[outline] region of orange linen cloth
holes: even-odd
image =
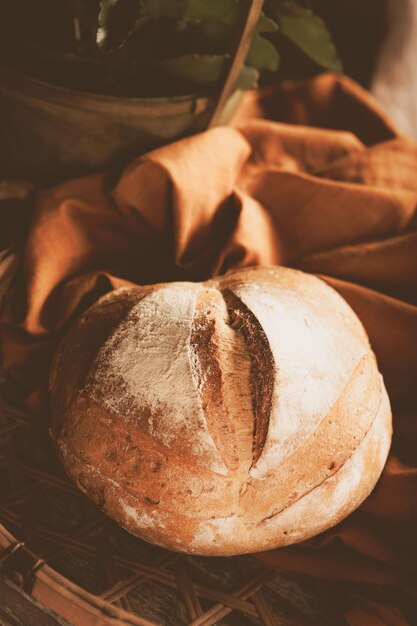
[[[27,404],[40,419],[47,416],[46,390],[49,362],[58,342],[76,316],[103,294],[127,281],[141,284],[178,280],[201,280],[240,267],[265,264],[283,264],[317,274],[342,294],[360,317],[368,333],[386,383],[394,411],[394,437],[391,455],[378,485],[360,509],[336,527],[303,544],[259,555],[262,560],[279,568],[328,578],[404,585],[417,592],[417,143],[399,135],[367,93],[347,79],[324,75],[306,83],[285,85],[281,90],[248,95],[234,121],[234,128],[217,128],[149,153],[131,163],[113,183],[104,173],[73,181],[39,192],[18,278],[9,294],[1,322],[1,350],[8,379],[22,390]],[[352,614],[351,624],[360,623]]]

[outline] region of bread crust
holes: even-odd
[[[50,386],[52,416],[51,433],[59,456],[70,478],[105,512],[133,534],[169,549],[204,555],[228,555],[266,550],[307,539],[341,521],[369,495],[380,475],[388,455],[392,430],[389,400],[363,326],[345,301],[321,279],[287,268],[255,268],[236,272],[204,283],[174,283],[119,289],[98,300],[72,327],[57,352],[51,369]]]

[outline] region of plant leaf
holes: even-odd
[[[256,32],[260,33],[263,32],[274,32],[278,30],[278,26],[276,22],[269,16],[262,12],[259,19],[256,29]]]
[[[246,60],[246,64],[258,70],[265,70],[276,71],[279,65],[279,55],[274,45],[270,41],[258,34],[254,34]]]
[[[226,61],[230,58],[231,47],[239,33],[241,14],[243,7],[242,0],[100,0],[101,47],[103,51],[113,51],[120,64],[131,67],[133,72],[141,63],[162,71],[176,79],[198,85],[208,85],[217,82],[222,76]],[[279,55],[273,44],[260,34],[264,32],[273,33],[279,28],[271,16],[261,13],[246,61],[246,66],[242,68],[237,84],[238,88],[252,88],[257,87],[260,69],[276,70],[279,64]],[[171,57],[175,49],[177,56]]]
[[[245,65],[242,69],[237,80],[235,85],[235,89],[244,89],[242,90],[251,89],[255,89],[258,87],[259,75],[260,77],[259,71],[252,67],[249,67]]]
[[[184,18],[195,20],[215,21],[230,25],[234,25],[238,22],[241,11],[240,0],[186,0],[186,7],[184,13]]]
[[[177,19],[182,17],[184,13],[186,2],[186,0],[139,0],[140,14],[147,17],[158,18],[168,17]]]
[[[179,19],[183,18],[193,20],[216,21],[231,25],[237,23],[241,9],[240,4],[240,0],[139,0],[140,4],[141,14],[155,18],[168,17]]]
[[[190,54],[159,62],[154,66],[168,73],[176,78],[198,85],[209,85],[218,82],[221,78],[224,70],[225,64],[230,61],[229,55],[194,55]],[[260,74],[257,69],[244,65],[235,84],[235,89],[253,89],[257,88]]]
[[[269,4],[272,16],[276,19],[281,34],[290,40],[306,54],[310,58],[319,65],[329,70],[336,71],[342,71],[342,65],[331,37],[323,20],[308,9],[293,1],[271,0]]]
[[[237,25],[242,11],[242,5],[241,0],[138,0],[140,8],[140,15],[154,18],[169,17],[179,19],[210,22],[220,22],[230,26]],[[277,30],[277,26],[273,19],[262,12],[257,27],[258,32],[273,32]],[[113,5],[124,0],[102,0],[103,5],[108,4]]]
[[[102,27],[106,27],[108,22],[109,16],[113,8],[118,2],[120,0],[100,0],[99,4],[100,8],[99,15],[99,25]]]
[[[97,33],[97,42],[103,51],[109,51],[118,48],[126,39],[135,25],[140,19],[140,8],[136,0],[100,0],[99,25]]]
[[[194,21],[194,23],[198,24],[200,31],[210,40],[223,43],[228,43],[230,48],[230,43],[234,35],[236,35],[236,30],[224,23],[215,21]],[[278,29],[276,23],[265,16],[265,20],[261,17],[255,32],[255,33],[274,32]]]
[[[164,60],[157,63],[156,66],[161,69],[177,78],[199,85],[204,85],[216,82],[220,79],[226,61],[230,57],[227,55],[208,55],[189,54],[178,57]]]
[[[228,26],[223,23],[215,21],[204,21],[200,22],[197,22],[199,29],[203,35],[211,40],[217,41],[219,42],[230,41],[231,30]]]

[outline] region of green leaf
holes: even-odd
[[[184,13],[186,1],[182,0],[139,0],[140,12],[142,16],[157,18],[167,17],[179,19]]]
[[[226,62],[230,60],[228,55],[184,55],[184,56],[159,62],[157,67],[180,79],[196,84],[203,85],[211,84],[219,81],[222,76]],[[252,89],[258,87],[259,75],[259,71],[253,67],[244,66],[241,71],[235,85],[235,89]]]
[[[269,32],[274,32],[278,30],[278,26],[276,22],[272,18],[268,16],[262,11],[256,28],[256,32],[260,33]]]
[[[258,87],[258,83],[260,74],[254,67],[243,66],[235,85],[235,89],[244,89],[242,90],[251,89],[255,89]]]
[[[168,17],[179,19],[183,18],[186,19],[202,21],[216,21],[231,25],[236,23],[239,18],[240,12],[242,8],[239,0],[140,0],[141,15],[155,18]]]
[[[100,7],[99,16],[99,25],[102,27],[106,27],[112,10],[119,0],[100,0],[99,7]]]
[[[229,59],[228,55],[208,55],[188,54],[178,57],[164,60],[157,63],[156,67],[179,79],[187,81],[195,84],[202,85],[213,83],[219,80],[222,74],[226,60]]]
[[[203,40],[208,42],[218,48],[215,52],[226,51],[230,48],[230,40],[232,35],[230,27],[220,22],[197,22],[199,32]]]
[[[236,34],[236,30],[224,23],[213,21],[198,21],[194,24],[197,24],[201,32],[211,40],[229,44],[229,48],[231,42]],[[278,27],[273,20],[269,20],[266,22],[261,18],[255,33],[273,32],[277,30]]]
[[[184,18],[195,20],[215,21],[230,25],[234,25],[238,22],[242,9],[240,0],[186,0],[186,7],[184,13]]]
[[[222,77],[226,62],[230,57],[231,49],[239,33],[241,15],[244,7],[242,0],[101,0],[100,20],[102,35],[102,49],[117,55],[118,63],[134,68],[142,64],[161,70],[176,79],[199,85],[215,84]],[[241,88],[252,88],[257,86],[260,70],[276,70],[279,63],[279,56],[273,44],[260,34],[265,32],[272,33],[278,28],[273,18],[262,13],[257,25],[247,58],[237,84]]]
[[[305,54],[319,65],[329,70],[336,71],[342,71],[342,65],[331,37],[323,20],[308,9],[292,1],[270,0],[271,15],[277,20],[280,33],[302,50]]]
[[[132,30],[140,19],[140,8],[136,0],[100,0],[99,27],[97,34],[97,42],[103,51],[109,51],[118,48],[127,38]]]
[[[195,20],[209,22],[219,22],[231,26],[235,26],[239,24],[239,20],[242,15],[243,7],[241,0],[186,0],[186,7],[183,13],[184,19]],[[275,32],[278,28],[276,22],[262,11],[256,28],[256,32]]]
[[[258,70],[265,70],[276,71],[279,65],[279,55],[274,45],[268,40],[258,34],[254,34],[246,60],[246,64]]]

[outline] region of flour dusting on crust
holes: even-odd
[[[255,468],[251,469],[251,475],[258,478],[273,468],[306,440],[326,415],[347,383],[354,369],[367,349],[363,341],[352,333],[348,326],[342,326],[331,308],[327,311],[325,307],[329,290],[325,287],[321,298],[316,305],[310,291],[299,292],[283,287],[252,283],[233,290],[251,310],[260,323],[268,339],[278,373],[279,384],[275,384],[274,388],[268,435],[263,453]]]
[[[61,350],[70,350],[59,363],[50,387],[56,396],[64,387],[72,390],[68,403],[59,402],[56,418],[64,422],[56,442],[68,473],[97,505],[135,535],[170,549],[208,555],[225,555],[276,548],[305,539],[340,521],[363,501],[375,484],[387,457],[391,435],[391,413],[388,399],[363,327],[344,300],[318,279],[285,268],[245,270],[204,283],[170,283],[105,296],[106,318],[92,310]],[[73,356],[86,364],[78,372]],[[106,321],[98,334],[94,326]]]
[[[144,297],[131,311],[100,350],[89,376],[84,390],[86,394],[109,410],[136,424],[138,428],[163,444],[199,458],[200,462],[216,472],[226,473],[226,469],[219,455],[208,430],[193,370],[193,360],[190,351],[190,333],[199,287],[188,283],[176,283],[159,289]]]

